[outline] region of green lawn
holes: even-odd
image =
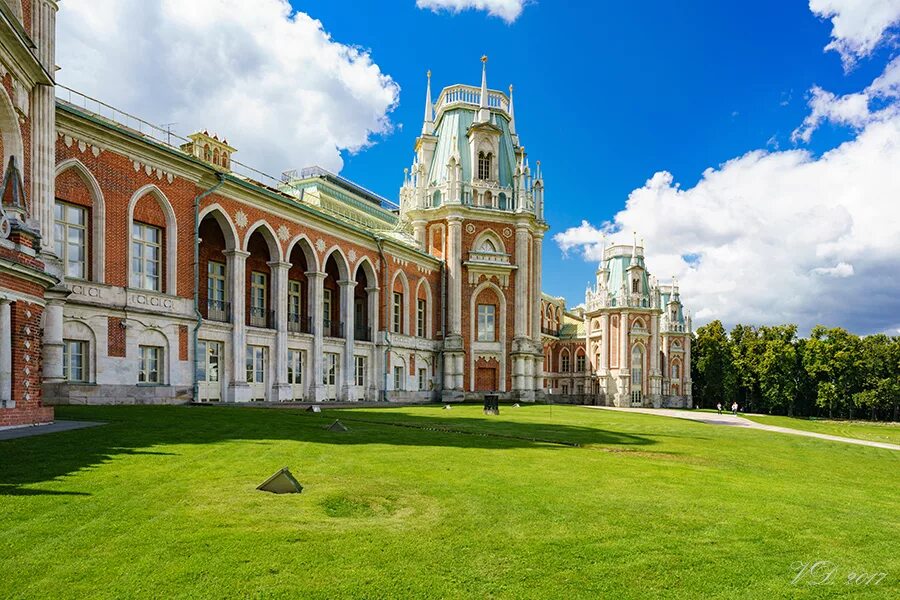
[[[108,421],[102,427],[0,442],[0,597],[71,598],[275,597],[676,598],[897,598],[900,572],[900,452],[670,418],[561,406],[503,407],[500,417],[484,417],[474,405],[445,410],[429,407],[312,412],[218,407],[63,407],[57,417]],[[303,494],[278,496],[254,490],[257,483],[287,464],[305,487]],[[791,585],[798,563],[833,562],[832,585]],[[849,573],[886,573],[879,585],[850,586],[845,583]],[[323,428],[338,416],[351,431],[331,433]]]
[[[782,416],[756,415],[741,415],[748,419],[762,424],[785,427],[826,434],[887,443],[900,444],[900,423],[882,423],[866,421],[848,421],[817,419],[798,418]]]

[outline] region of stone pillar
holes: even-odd
[[[684,340],[685,353],[684,354],[683,374],[684,384],[684,395],[689,397],[687,405],[688,407],[692,407],[692,399],[690,398],[692,395],[691,362],[691,340],[690,335],[685,335]]]
[[[543,349],[541,328],[542,268],[542,248],[543,232],[534,232],[532,246],[532,257],[533,277],[531,309],[532,319],[531,332],[534,345],[533,388],[536,392],[543,391]]]
[[[246,262],[249,252],[238,250],[230,250],[225,252],[228,261],[227,265],[229,288],[229,293],[232,309],[231,315],[232,329],[232,361],[231,378],[227,395],[227,402],[240,402],[249,401],[250,392],[246,376],[246,266]]]
[[[64,379],[63,366],[63,308],[65,303],[64,298],[52,297],[53,292],[47,291],[47,302],[44,312],[44,324],[42,360],[43,381],[49,383],[60,382]]]
[[[609,363],[609,353],[611,345],[611,341],[609,338],[609,313],[602,313],[600,322],[601,328],[600,357],[599,374],[604,377],[608,375]]]
[[[287,301],[288,273],[292,263],[274,261],[267,263],[272,272],[272,295],[271,302],[275,315],[276,340],[275,349],[275,381],[272,389],[274,400],[282,402],[292,400],[293,396],[291,386],[288,381],[287,356],[288,352],[287,343],[288,336],[287,313],[288,308]]]
[[[461,229],[462,225],[462,217],[452,216],[448,218],[447,255],[446,259],[447,277],[447,330],[444,341],[444,350],[445,372],[443,401],[463,400],[461,392],[464,388],[463,376],[464,344],[462,337],[461,317],[462,313],[461,309],[462,269],[461,263],[462,249]]]
[[[629,335],[628,330],[629,317],[627,313],[623,312],[620,317],[620,322],[619,363],[619,401],[616,405],[623,406],[630,406],[630,394],[628,361],[630,352],[628,346]]]
[[[421,250],[425,251],[426,247],[425,222],[421,220],[417,220],[412,222],[413,230],[414,237],[417,244]]]
[[[5,408],[14,408],[14,404],[12,398],[12,353],[11,308],[11,300],[0,296],[0,407]]]
[[[317,403],[324,400],[325,390],[323,382],[324,360],[324,327],[323,318],[324,280],[326,276],[325,272],[313,271],[306,272],[310,291],[307,295],[308,301],[308,313],[311,318],[313,338],[311,367],[312,366],[309,389],[309,398]]]
[[[528,310],[528,297],[530,280],[529,275],[529,248],[530,244],[528,227],[524,222],[516,225],[515,250],[515,262],[517,269],[514,276],[515,290],[513,307],[514,324],[512,350],[512,390],[519,393],[521,399],[530,399],[522,395],[526,390],[533,390],[533,378],[528,378],[528,373],[532,371],[532,342],[527,336],[528,325],[532,317]]]
[[[343,280],[338,282],[340,287],[340,312],[344,326],[345,344],[343,366],[341,375],[340,398],[345,401],[357,401],[355,386],[355,370],[354,347],[355,337],[354,292],[356,281],[350,280]]]
[[[461,227],[462,219],[458,217],[452,217],[448,219],[447,258],[448,300],[448,322],[447,327],[449,335],[461,335],[461,289],[462,285],[461,264]]]
[[[42,238],[41,251],[55,256],[54,243],[55,160],[56,127],[55,122],[56,107],[55,100],[55,87],[51,85],[36,85],[32,91],[30,113],[32,131],[31,150],[32,154],[31,161],[32,169],[31,216],[38,221]],[[35,55],[52,79],[55,74],[55,23],[57,7],[55,2],[48,0],[39,0],[32,3],[32,38],[36,46]],[[19,165],[19,169],[24,169],[25,165]]]
[[[374,350],[371,354],[369,359],[368,370],[367,394],[364,399],[373,401],[378,400],[379,379],[379,375],[386,366],[379,368],[379,356],[381,353],[374,344],[379,327],[379,287],[366,287],[367,297],[367,306],[369,318],[369,326]]]

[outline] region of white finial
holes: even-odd
[[[509,89],[509,111],[508,109],[510,119],[509,126],[510,133],[513,135],[516,135],[515,126],[514,106],[513,99],[513,86],[514,85],[510,84]]]
[[[429,69],[426,74],[427,76],[426,96],[425,105],[425,111],[422,132],[423,135],[429,135],[433,133],[433,124],[434,120],[433,107],[431,96],[431,89],[430,85],[431,77],[431,72]]]
[[[481,58],[483,67],[482,70],[482,78],[480,94],[480,109],[478,115],[478,122],[485,122],[489,121],[490,115],[488,104],[488,98],[486,76],[486,66],[488,58],[485,54]]]

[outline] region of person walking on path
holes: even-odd
[[[731,405],[733,415],[736,416],[737,416],[739,406],[738,408],[738,405],[736,401]]]
[[[720,402],[718,402],[716,406],[718,414],[721,415],[722,413],[722,403]]]

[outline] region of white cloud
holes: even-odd
[[[514,22],[521,14],[526,0],[416,0],[417,7],[431,10],[437,12],[444,10],[456,13],[469,9],[483,10],[492,16],[498,17],[508,23]]]
[[[177,123],[172,129],[183,134],[205,129],[225,137],[239,149],[235,159],[277,174],[287,168],[317,164],[336,171],[342,167],[341,150],[357,151],[370,145],[377,136],[391,132],[390,113],[398,101],[399,86],[375,64],[367,50],[333,41],[320,22],[301,12],[293,13],[287,0],[162,0],[154,3],[141,0],[67,0],[61,3],[58,18],[58,81],[155,123]]]
[[[848,126],[856,129],[860,129],[871,122],[888,118],[900,112],[900,107],[894,101],[900,97],[900,57],[896,57],[887,67],[884,72],[863,91],[839,96],[815,86],[810,90],[809,105],[811,112],[799,127],[792,132],[791,139],[795,142],[801,141],[808,143],[815,130],[824,122]],[[873,110],[876,105],[881,107]]]
[[[652,273],[661,278],[678,275],[684,300],[701,324],[717,317],[729,324],[796,322],[805,330],[818,323],[844,326],[861,333],[891,330],[900,326],[900,212],[896,207],[900,192],[900,115],[867,123],[857,137],[817,158],[802,149],[777,152],[754,151],[705,172],[698,185],[682,191],[668,172],[660,172],[630,194],[625,207],[609,222],[597,227],[584,223],[554,236],[563,251],[582,252],[586,260],[596,261],[600,259],[601,235],[610,233],[613,241],[630,242],[632,230],[647,240],[647,264]]]
[[[835,50],[840,54],[846,69],[852,67],[858,59],[870,55],[874,50],[900,21],[900,0],[810,0],[809,5],[811,11],[821,18],[831,19],[832,27],[831,35],[832,41],[826,46],[826,50]]]

